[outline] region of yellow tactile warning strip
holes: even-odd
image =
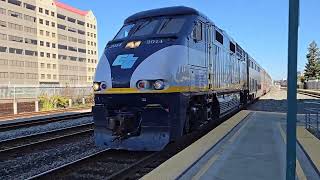
[[[251,111],[243,110],[238,113],[217,127],[185,149],[171,158],[149,173],[141,179],[162,179],[160,180],[167,179],[175,179],[178,177],[186,170],[195,162],[200,158],[210,149],[224,137],[237,125],[249,115]]]
[[[297,130],[297,139],[304,150],[308,155],[317,169],[318,172],[320,172],[320,140],[318,139],[307,130],[303,127],[298,127]]]
[[[305,174],[304,173],[303,169],[302,169],[300,164],[297,158],[296,160],[296,173],[299,180],[307,180],[307,178]],[[287,143],[286,138],[286,134],[281,127],[280,122],[278,123],[278,127],[280,131],[281,137],[282,137],[285,144]]]

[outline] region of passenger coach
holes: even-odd
[[[271,79],[264,69],[240,47],[237,43],[205,16],[192,8],[184,7],[170,7],[141,12],[128,17],[115,37],[106,46],[98,65],[93,86],[95,93],[95,104],[93,108],[95,127],[95,139],[97,144],[114,149],[143,150],[160,150],[171,141],[198,128],[204,122],[214,120],[247,102],[268,92]]]

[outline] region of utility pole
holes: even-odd
[[[296,124],[297,116],[296,118],[297,110],[297,57],[298,37],[299,15],[299,0],[289,0],[289,22],[288,45],[288,68],[287,81],[288,79],[287,98],[288,107],[287,116],[287,135],[286,164],[286,180],[295,180],[296,164]]]

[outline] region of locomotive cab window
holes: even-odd
[[[129,25],[125,25],[123,26],[115,37],[114,40],[122,39],[127,37],[129,34],[129,33],[134,26],[134,24],[127,24]]]
[[[159,34],[175,34],[179,32],[182,28],[185,22],[185,19],[183,18],[172,18],[168,19],[164,19],[161,24],[160,27],[157,32]]]
[[[196,22],[194,28],[192,32],[192,37],[195,42],[198,42],[202,40],[202,23],[198,22]]]
[[[134,30],[134,31],[132,35],[133,36],[142,36],[151,34],[154,30],[157,25],[158,25],[159,21],[160,20],[155,19],[153,20],[146,21],[136,26],[138,27]]]

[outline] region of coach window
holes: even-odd
[[[202,40],[202,23],[198,22],[197,21],[192,32],[192,38],[197,42]]]
[[[230,52],[231,50],[234,54],[235,52],[235,43],[234,45],[231,41],[230,43]]]
[[[223,44],[223,36],[220,32],[216,31],[215,30],[216,34],[216,40],[222,44]]]

